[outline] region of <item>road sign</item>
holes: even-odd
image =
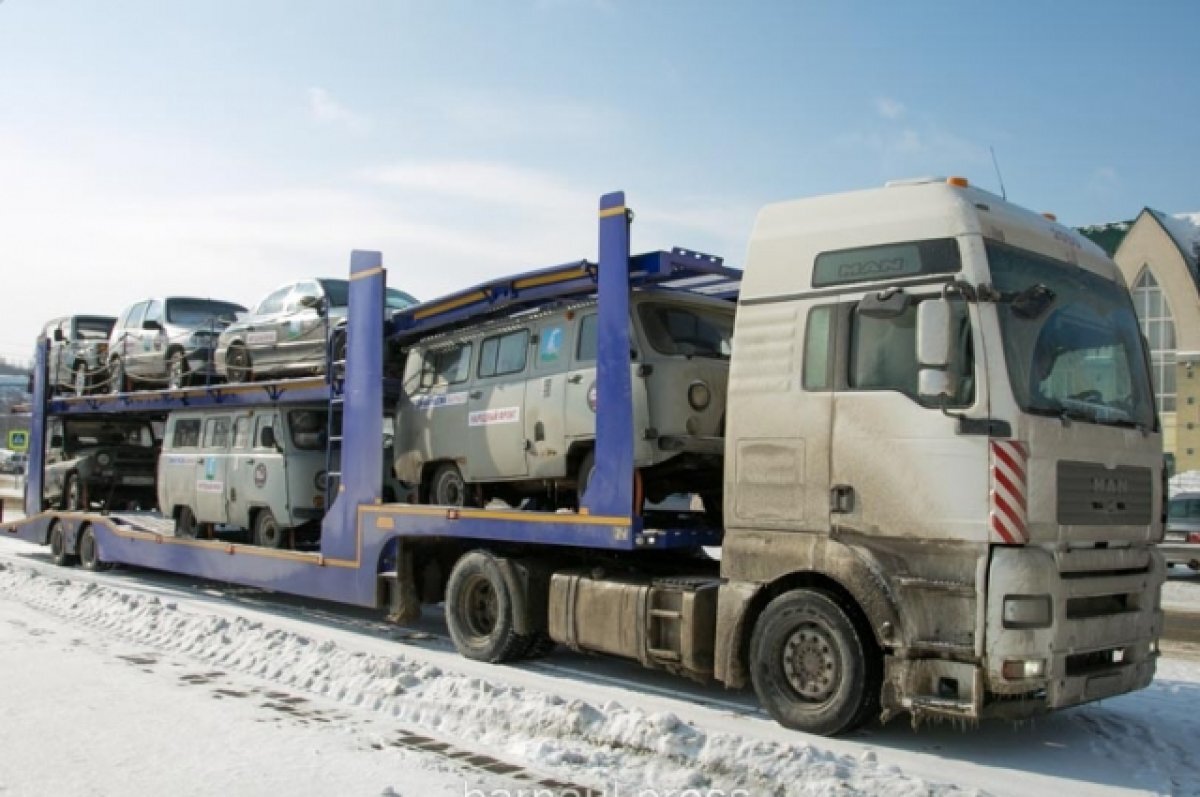
[[[19,452],[27,452],[29,444],[29,433],[25,430],[9,430],[7,438],[7,447],[11,450]]]

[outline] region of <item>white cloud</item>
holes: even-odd
[[[884,97],[876,98],[875,105],[876,109],[880,116],[886,119],[893,120],[899,119],[905,114],[906,108],[902,103],[892,98]]]
[[[308,91],[309,110],[315,120],[323,124],[339,126],[356,133],[366,133],[370,128],[370,122],[366,117],[350,110],[339,102],[325,89],[318,87],[310,87]]]

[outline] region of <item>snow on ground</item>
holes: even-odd
[[[1166,611],[1200,612],[1200,573],[1184,566],[1177,565],[1168,568],[1168,578],[1163,588],[1162,595],[1162,606]]]
[[[903,722],[871,727],[844,739],[826,740],[786,731],[763,716],[747,695],[697,686],[609,660],[567,654],[521,667],[494,667],[455,656],[435,620],[416,633],[387,627],[359,611],[330,612],[322,605],[174,576],[125,569],[102,575],[52,567],[41,548],[0,539],[0,677],[9,686],[0,703],[0,793],[229,793],[445,794],[534,795],[537,781],[552,778],[565,796],[573,784],[613,795],[813,795],[925,795],[1200,794],[1200,768],[1189,751],[1200,730],[1200,665],[1166,659],[1151,689],[1020,725],[990,722],[972,730],[938,726],[914,730]],[[420,736],[488,757],[492,771],[474,769],[412,740]]]

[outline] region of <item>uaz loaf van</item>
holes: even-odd
[[[545,509],[572,507],[585,490],[592,467],[596,411],[597,308],[594,300],[522,313],[420,340],[407,354],[402,397],[397,405],[396,478],[419,486],[425,502],[444,505],[485,505],[497,498],[514,506],[529,500]],[[725,394],[735,308],[733,302],[664,290],[645,290],[630,294],[635,455],[646,500],[654,502],[680,492],[708,496],[707,511],[720,512]]]

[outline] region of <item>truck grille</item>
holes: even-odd
[[[1152,475],[1150,469],[1126,466],[1109,469],[1098,463],[1060,461],[1057,466],[1057,522],[1061,525],[1148,525],[1152,519]]]

